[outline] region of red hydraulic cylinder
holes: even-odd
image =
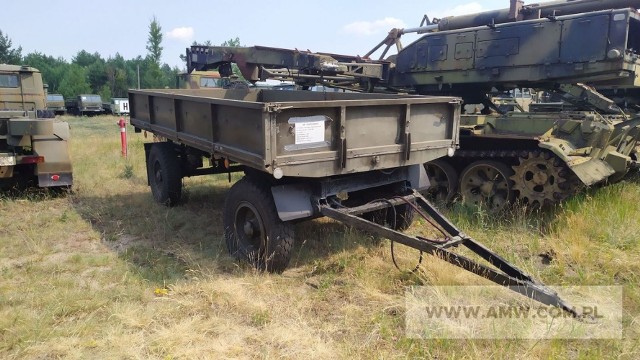
[[[121,149],[122,155],[123,157],[127,157],[127,145],[126,126],[126,122],[123,117],[118,122],[119,128],[120,126],[121,144]]]

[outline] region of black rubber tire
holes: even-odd
[[[393,220],[394,214],[393,209],[387,209],[387,223],[392,224],[395,222],[395,230],[400,231],[404,231],[408,229],[412,224],[414,220],[415,215],[415,211],[413,207],[408,204],[403,204],[395,207],[395,221]]]
[[[415,216],[415,210],[409,204],[403,204],[395,206],[395,213],[393,209],[389,208],[378,210],[362,214],[361,217],[367,220],[390,228],[397,231],[403,231],[408,229],[413,223]]]
[[[147,171],[149,183],[155,201],[166,206],[174,206],[180,203],[182,195],[182,177],[180,163],[173,144],[166,142],[154,143],[151,148],[147,162]]]
[[[283,272],[290,261],[294,238],[294,229],[292,224],[282,221],[278,216],[270,189],[256,180],[245,176],[231,187],[226,197],[223,215],[224,235],[229,254],[237,258],[246,260],[259,270],[265,270],[271,272]]]

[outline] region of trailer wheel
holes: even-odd
[[[403,204],[395,207],[395,220],[394,217],[394,213],[392,209],[387,209],[387,220],[389,224],[395,224],[395,231],[403,231],[408,229],[412,224],[414,220],[415,211],[413,207],[408,204]]]
[[[266,186],[260,186],[258,182],[246,176],[232,186],[226,198],[223,217],[225,239],[229,253],[236,258],[243,258],[258,269],[273,272],[282,272],[287,266],[289,262],[294,239],[293,226],[289,223],[281,221],[277,213],[270,189]]]
[[[378,210],[362,214],[362,217],[367,220],[393,229],[397,231],[402,231],[406,230],[410,227],[414,220],[415,211],[409,204],[402,204],[395,206],[395,211],[390,208]]]
[[[149,182],[154,200],[159,203],[169,206],[175,206],[180,202],[182,190],[182,185],[181,181],[182,177],[180,163],[172,144],[165,142],[163,143],[154,143],[151,148],[147,162],[147,169]]]

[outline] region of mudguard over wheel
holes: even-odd
[[[263,186],[256,180],[246,176],[232,186],[226,198],[223,217],[225,241],[230,254],[235,257],[245,259],[258,269],[273,272],[281,272],[286,268],[289,262],[294,239],[293,227],[290,223],[284,222],[278,216],[269,186]]]
[[[161,204],[169,206],[175,206],[180,202],[182,193],[182,177],[180,163],[176,151],[171,143],[163,142],[165,143],[154,143],[151,148],[147,162],[147,171],[149,183],[155,201]]]

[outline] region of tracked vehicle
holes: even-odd
[[[461,122],[460,147],[453,157],[440,159],[427,165],[437,197],[450,200],[458,191],[466,202],[485,205],[491,210],[499,211],[515,199],[535,207],[556,203],[570,195],[580,186],[620,180],[634,164],[634,149],[639,136],[637,115],[626,113],[610,99],[597,92],[593,87],[606,86],[614,90],[620,85],[630,87],[639,86],[638,75],[640,36],[639,0],[590,0],[558,1],[528,5],[512,0],[510,8],[471,15],[425,21],[415,29],[393,29],[385,40],[363,57],[260,47],[245,48],[193,47],[187,50],[188,68],[200,70],[217,69],[224,75],[232,62],[237,64],[246,79],[256,81],[268,78],[295,81],[306,88],[315,83],[358,91],[404,92],[429,95],[453,95],[462,97],[467,104],[484,104],[484,113],[465,116]],[[518,88],[531,88],[556,92],[575,105],[572,112],[502,113],[487,95],[493,89],[504,91]],[[404,48],[400,41],[401,35],[413,32],[424,34],[419,39]],[[398,54],[383,59],[392,46],[397,46]],[[372,54],[383,47],[381,59],[371,61]]]

